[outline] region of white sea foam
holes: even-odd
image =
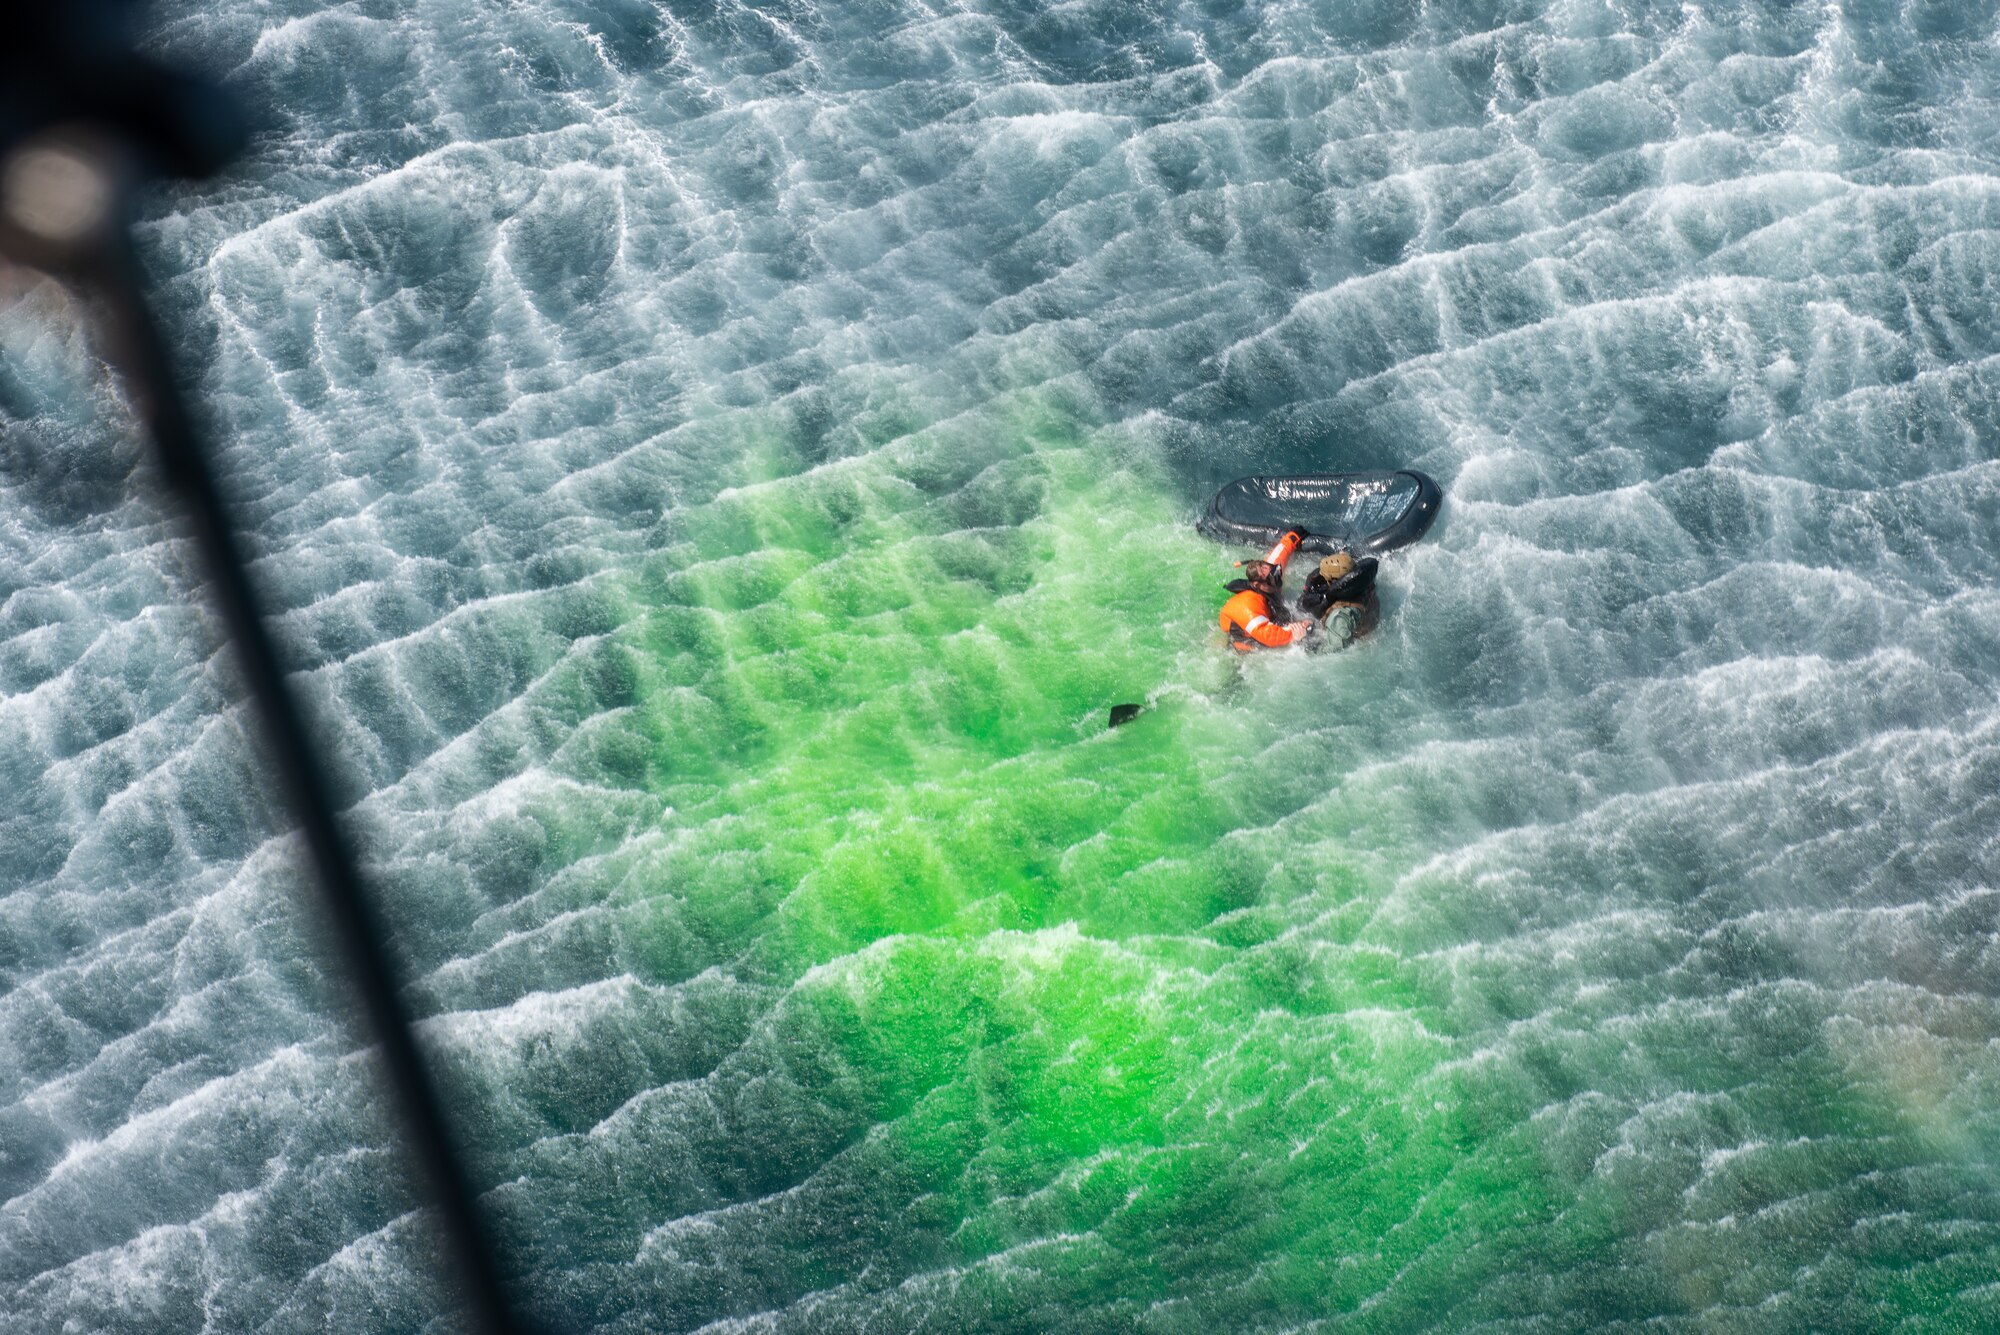
[[[1961,1326],[1993,1312],[1996,862],[1996,371],[1992,58],[1976,11],[1557,5],[753,5],[564,0],[412,7],[221,4],[157,15],[154,46],[226,75],[259,129],[243,168],[157,202],[141,230],[298,683],[319,713],[447,1078],[530,1291],[603,1330],[1320,1326],[1296,1269],[1381,1324],[1505,1325],[1556,1311],[1604,1325],[1874,1328],[1907,1314],[1878,1276],[1905,1273]],[[283,814],[258,786],[239,692],[114,394],[95,388],[79,313],[41,290],[0,301],[0,1283],[0,1331],[425,1327],[440,1304],[367,1076],[326,1014]],[[822,874],[790,846],[852,852],[925,823],[809,810],[813,729],[770,741],[771,678],[827,670],[817,646],[755,647],[710,675],[722,628],[767,632],[798,589],[1000,551],[1062,472],[1117,464],[1192,509],[1236,473],[1414,464],[1448,485],[1439,529],[1384,570],[1385,624],[1353,653],[1216,667],[1193,642],[1146,700],[1238,824],[1205,847],[1161,841],[1104,894],[1216,893],[1125,939],[1065,913],[1023,931],[990,916],[792,959]],[[1188,1065],[1141,1147],[1051,1151],[1004,1117],[1005,1039],[908,1092],[858,1057],[918,949],[946,951],[1004,994],[1075,968]],[[1010,573],[966,624],[878,651],[1000,662],[1037,586]],[[1158,812],[1139,796],[1127,816],[1052,843],[1036,885],[1069,886],[1145,839]],[[1353,1247],[1321,1203],[1367,1172],[1404,1212]],[[1094,709],[1065,736],[1108,769],[1131,761]],[[902,611],[889,596],[843,630],[877,638]],[[1023,435],[1059,418],[1064,438],[1022,470]],[[1070,1035],[1056,1078],[1103,1056]]]

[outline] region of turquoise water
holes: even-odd
[[[152,43],[232,85],[259,126],[249,158],[218,184],[156,199],[142,230],[302,691],[314,704],[526,1305],[569,1330],[638,1331],[1973,1331],[2000,1323],[2000,357],[2000,70],[1992,6],[718,3],[224,0],[159,8]],[[298,855],[256,770],[244,707],[120,403],[97,378],[78,309],[19,275],[0,283],[0,1206],[0,1332],[455,1329],[366,1056],[343,1035],[297,902]],[[1190,527],[1212,487],[1242,472],[1407,465],[1432,472],[1449,496],[1430,539],[1385,564],[1382,630],[1347,654],[1231,660],[1213,626],[1231,559]]]

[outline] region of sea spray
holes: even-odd
[[[140,230],[300,688],[314,703],[505,1247],[538,1314],[601,1330],[1967,1329],[1995,1321],[1996,668],[1993,57],[1981,9],[1659,5],[827,6],[291,2],[162,7],[151,41],[236,87],[259,131],[234,177],[154,202]],[[0,1330],[437,1329],[449,1305],[364,1053],[349,1051],[293,898],[300,869],[256,773],[233,682],[74,309],[10,287],[0,339]],[[1401,466],[1446,483],[1438,528],[1384,568],[1382,628],[1347,653],[1236,660],[1213,629],[1230,559],[1189,527],[1213,487],[1237,474]]]

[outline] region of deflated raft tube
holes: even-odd
[[[1290,527],[1302,527],[1309,533],[1299,550],[1321,554],[1344,549],[1358,556],[1382,554],[1419,540],[1435,520],[1442,497],[1441,487],[1427,475],[1413,469],[1304,476],[1250,476],[1228,483],[1215,496],[1195,524],[1201,533],[1220,541],[1250,545],[1271,544]]]

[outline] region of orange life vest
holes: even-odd
[[[1290,645],[1295,639],[1293,632],[1271,620],[1269,603],[1264,594],[1248,586],[1246,581],[1233,581],[1230,586],[1234,594],[1222,607],[1219,619],[1232,647],[1240,652],[1249,652],[1259,646],[1278,648]]]
[[[1245,580],[1232,581],[1226,586],[1233,595],[1221,609],[1219,620],[1232,648],[1240,652],[1249,652],[1259,646],[1278,648],[1288,646],[1297,638],[1291,630],[1273,622],[1268,598]],[[1272,547],[1262,560],[1276,568],[1281,579],[1284,567],[1299,545],[1302,536],[1296,531],[1289,531]]]

